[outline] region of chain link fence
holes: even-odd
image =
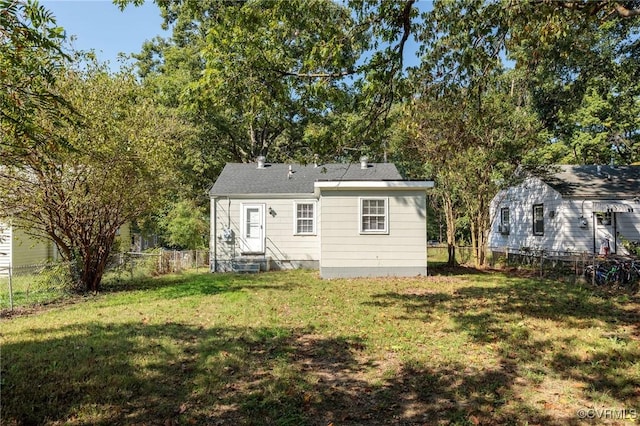
[[[565,274],[582,275],[588,265],[594,264],[597,260],[596,256],[588,252],[560,251],[538,249],[526,247],[516,249],[492,250],[490,258],[490,266],[501,268],[515,268],[528,269],[539,274],[541,277],[559,274]]]
[[[603,286],[613,289],[636,291],[640,288],[640,260],[639,256],[598,255],[590,252],[564,251],[545,250],[529,247],[523,247],[519,249],[494,249],[489,251],[488,266],[495,269],[516,270],[542,278],[568,278],[594,285]],[[447,261],[447,247],[442,245],[430,245],[428,249],[429,264],[443,263]],[[459,264],[465,265],[473,264],[473,252],[471,247],[465,246],[456,247],[456,259]]]
[[[70,271],[70,263],[58,262],[16,267],[0,267],[0,314],[12,311],[16,308],[28,308],[61,300],[73,294],[74,283]],[[146,252],[115,253],[103,276],[103,283],[155,276],[171,273],[178,273],[189,270],[204,271],[209,271],[209,253],[205,250],[178,251],[158,249]]]
[[[489,250],[488,257],[488,267],[509,269],[513,268],[526,269],[536,272],[543,276],[553,273],[563,273],[581,275],[587,266],[598,262],[598,258],[587,252],[557,251],[542,250],[524,247],[516,250],[512,249]],[[448,258],[447,246],[439,244],[428,246],[428,257],[429,263],[445,263]],[[473,248],[469,246],[457,246],[455,251],[457,264],[470,265],[474,263]]]
[[[11,310],[15,307],[23,307],[49,303],[66,297],[71,291],[70,264],[60,262],[21,266],[17,267],[0,267],[0,311]]]
[[[427,248],[427,256],[429,265],[445,263],[448,261],[448,248],[446,244],[438,243],[436,244],[429,244]],[[455,246],[455,256],[457,264],[469,264],[473,262],[473,252],[471,246]]]
[[[127,276],[131,278],[146,276],[154,276],[171,273],[178,273],[188,270],[204,271],[209,270],[209,252],[206,250],[191,250],[181,251],[158,249],[155,249],[143,252],[131,252],[121,253],[114,258],[114,262],[110,266],[108,272],[112,274],[117,274],[122,277]]]

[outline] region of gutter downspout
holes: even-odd
[[[593,243],[593,251],[594,255],[598,253],[597,251],[596,242],[596,224],[597,226],[596,215],[594,211],[592,206],[592,225]]]
[[[211,201],[213,204],[213,225],[212,234],[210,237],[210,241],[213,241],[213,272],[218,272],[217,263],[217,197],[211,197]]]
[[[613,246],[611,249],[611,253],[616,254],[617,254],[618,250],[618,242],[617,233],[618,235],[617,228],[617,214],[614,210],[611,213],[612,226],[613,230]]]
[[[429,258],[428,253],[429,245],[428,224],[428,193],[429,192],[425,191],[425,206],[424,204],[425,210],[425,235],[426,241],[425,240],[426,254],[425,252],[426,259],[426,263],[425,270],[427,277],[428,275],[428,266]]]

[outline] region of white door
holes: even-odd
[[[264,224],[265,220],[264,213],[264,204],[247,204],[242,206],[242,214],[241,249],[243,253],[264,253],[265,233]]]
[[[596,251],[601,254],[604,254],[604,247],[608,246],[608,250],[609,254],[615,254],[617,251],[615,233],[615,229],[616,225],[615,221],[616,217],[614,212],[604,213],[596,213]]]

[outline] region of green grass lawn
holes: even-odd
[[[1,425],[26,424],[68,425],[283,424],[297,425],[392,424],[557,424],[633,423],[640,408],[640,300],[631,294],[602,294],[568,280],[542,280],[499,273],[464,270],[415,279],[319,280],[317,272],[301,271],[247,275],[184,274],[113,285],[100,295],[81,298],[72,303],[0,320],[1,354]],[[609,419],[582,420],[579,414]],[[627,419],[612,419],[627,414]]]
[[[49,283],[39,279],[34,275],[13,277],[11,281],[11,292],[10,289],[9,278],[6,276],[0,276],[0,310],[6,310],[10,309],[11,305],[15,307],[21,307],[54,302],[63,298],[68,295],[63,285],[55,283]]]

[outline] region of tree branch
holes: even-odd
[[[615,4],[615,9],[619,16],[626,18],[638,16],[640,16],[640,9],[629,9],[618,3]]]
[[[283,76],[291,76],[301,78],[308,78],[312,79],[317,78],[339,78],[355,74],[359,72],[359,69],[351,69],[346,71],[334,73],[300,73],[296,72],[273,69],[271,70]]]
[[[602,1],[586,2],[573,0],[573,1],[556,2],[561,7],[567,9],[582,11],[590,11],[590,15],[594,15],[607,6],[613,3],[606,1]],[[640,9],[630,8],[632,9],[626,7],[620,3],[617,2],[612,5],[614,10],[609,15],[616,13],[623,18],[629,18],[637,16],[640,16]],[[544,0],[551,4],[555,2],[552,0]]]

